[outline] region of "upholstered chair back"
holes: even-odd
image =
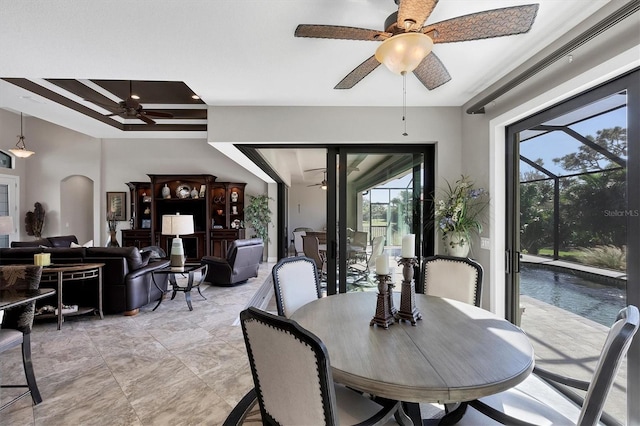
[[[325,346],[317,337],[290,320],[267,313],[254,308],[249,308],[240,314],[243,333],[262,417],[263,424],[296,425],[307,425],[316,424],[333,425],[337,424],[336,399],[328,357]]]
[[[301,256],[302,257],[285,258],[280,260],[272,269],[272,275],[274,286],[274,292],[276,299],[276,303],[279,315],[289,317],[299,308],[303,305],[321,297],[320,282],[315,263],[312,259]]]
[[[322,272],[324,265],[324,260],[320,254],[319,247],[319,242],[318,237],[306,235],[302,237],[303,241],[303,246],[304,256],[305,256],[315,261],[317,269]]]
[[[0,290],[23,289],[29,289],[34,290],[39,288],[42,270],[42,266],[26,265],[8,265],[4,266],[0,266]],[[35,301],[5,310],[1,328],[18,330],[25,334],[29,334],[32,328],[35,311]]]
[[[483,273],[482,265],[468,258],[461,258],[445,256],[434,256],[425,259],[423,275],[425,294],[453,299],[477,306],[480,306],[482,289]]]

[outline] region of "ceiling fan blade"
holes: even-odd
[[[413,72],[418,79],[427,89],[432,90],[448,82],[452,78],[436,54],[432,52],[423,59],[423,60]]]
[[[425,26],[422,30],[425,34],[434,32],[432,38],[435,43],[446,43],[481,39],[525,33],[529,31],[535,19],[538,9],[538,4],[526,5],[490,10],[458,17]]]
[[[333,89],[349,89],[351,88],[369,74],[381,64],[376,59],[374,55],[369,58],[359,65],[340,81]]]
[[[439,0],[400,0],[400,2],[397,17],[397,27],[407,31],[420,29],[431,14],[436,5]]]
[[[156,124],[156,122],[145,115],[145,114],[138,113],[134,116],[137,118],[143,121],[147,124]]]
[[[294,33],[295,37],[320,38],[333,39],[358,40],[382,41],[391,36],[392,34],[382,31],[345,26],[323,25],[316,25],[300,24],[296,29]]]
[[[143,114],[149,116],[161,118],[172,118],[174,117],[172,113],[160,111],[146,110],[140,112]]]

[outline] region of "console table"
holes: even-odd
[[[39,315],[38,318],[57,317],[57,329],[60,330],[65,316],[74,316],[93,312],[97,312],[102,320],[104,317],[102,307],[102,268],[105,263],[85,263],[83,264],[59,264],[43,267],[42,274],[41,283],[56,283],[57,295],[57,314],[49,314]],[[63,313],[63,286],[65,282],[92,279],[97,277],[97,287],[98,299],[97,306],[93,307],[89,307],[79,306],[77,312],[67,313]]]

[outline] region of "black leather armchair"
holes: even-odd
[[[212,256],[204,256],[201,260],[201,264],[208,265],[208,272],[205,280],[212,285],[227,286],[244,283],[250,278],[258,276],[258,269],[263,255],[264,247],[262,239],[254,238],[255,239],[236,240],[229,246],[226,259]]]

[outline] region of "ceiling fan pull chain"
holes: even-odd
[[[403,115],[402,119],[404,124],[404,131],[403,136],[408,136],[407,130],[406,111],[406,72],[402,72],[403,80]]]

